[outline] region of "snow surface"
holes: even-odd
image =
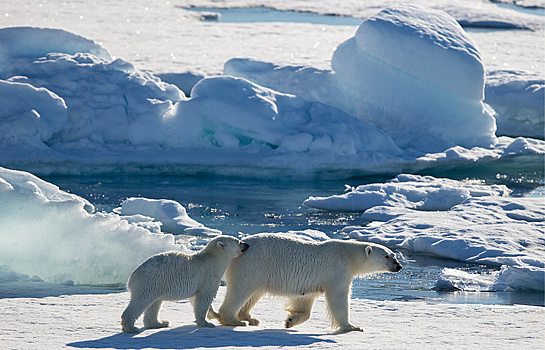
[[[378,301],[352,299],[350,309],[351,322],[365,328],[365,333],[357,332],[334,334],[329,323],[324,298],[317,299],[310,320],[289,330],[283,329],[283,322],[286,316],[283,299],[265,297],[256,305],[254,314],[263,321],[260,326],[203,328],[195,327],[191,304],[187,301],[165,303],[159,317],[172,321],[169,329],[147,330],[135,335],[120,333],[120,316],[129,301],[129,293],[94,294],[87,290],[88,294],[51,296],[45,291],[41,297],[24,297],[35,289],[30,281],[20,292],[21,297],[0,299],[0,312],[3,316],[1,345],[6,348],[22,349],[37,348],[46,350],[69,349],[193,349],[225,348],[250,349],[359,349],[363,347],[373,349],[396,349],[479,348],[491,346],[495,349],[542,349],[544,338],[542,329],[545,312],[543,307],[517,305],[513,306],[436,304],[421,302]],[[221,287],[213,305],[218,308],[225,295],[225,287]],[[75,291],[83,287],[70,287]],[[139,320],[137,326],[143,326]]]
[[[360,25],[354,37],[339,45],[332,58],[331,64],[336,78],[333,90],[340,90],[344,97],[339,108],[376,126],[398,139],[430,137],[466,147],[489,146],[494,143],[495,122],[482,103],[484,96],[484,67],[478,49],[459,24],[446,13],[412,5],[397,5],[383,10]]]

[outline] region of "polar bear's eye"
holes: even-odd
[[[386,257],[385,255],[385,259],[387,259],[387,260],[391,258],[387,255]]]

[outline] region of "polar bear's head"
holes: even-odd
[[[249,245],[234,237],[221,235],[213,239],[208,243],[208,247],[211,247],[222,254],[222,255],[226,255],[231,258],[237,257],[248,249]]]
[[[373,266],[376,272],[399,272],[402,268],[402,266],[397,259],[395,253],[386,247],[376,244],[370,244],[365,247],[365,254],[367,259]]]

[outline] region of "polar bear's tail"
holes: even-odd
[[[214,311],[212,306],[211,305],[207,313],[207,319],[214,319],[219,320],[219,314],[215,311]]]

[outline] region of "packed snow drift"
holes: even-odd
[[[267,88],[245,79],[225,76],[205,78],[195,85],[189,98],[178,88],[122,59],[115,59],[96,42],[59,30],[23,27],[0,29],[0,45],[7,48],[0,62],[0,133],[0,164],[41,174],[83,174],[123,172],[184,174],[205,173],[244,176],[307,176],[334,177],[386,173],[413,172],[430,168],[448,168],[522,156],[526,165],[540,167],[545,149],[543,140],[496,138],[494,118],[483,104],[484,70],[479,51],[461,27],[445,13],[417,6],[399,5],[384,10],[363,22],[354,37],[338,46],[332,60],[333,72],[312,69],[280,69],[285,86],[301,78],[298,91],[283,91],[282,87]],[[271,70],[270,66],[248,61],[226,63],[226,74],[243,76],[248,69]],[[42,44],[30,47],[22,37],[39,37]]]

